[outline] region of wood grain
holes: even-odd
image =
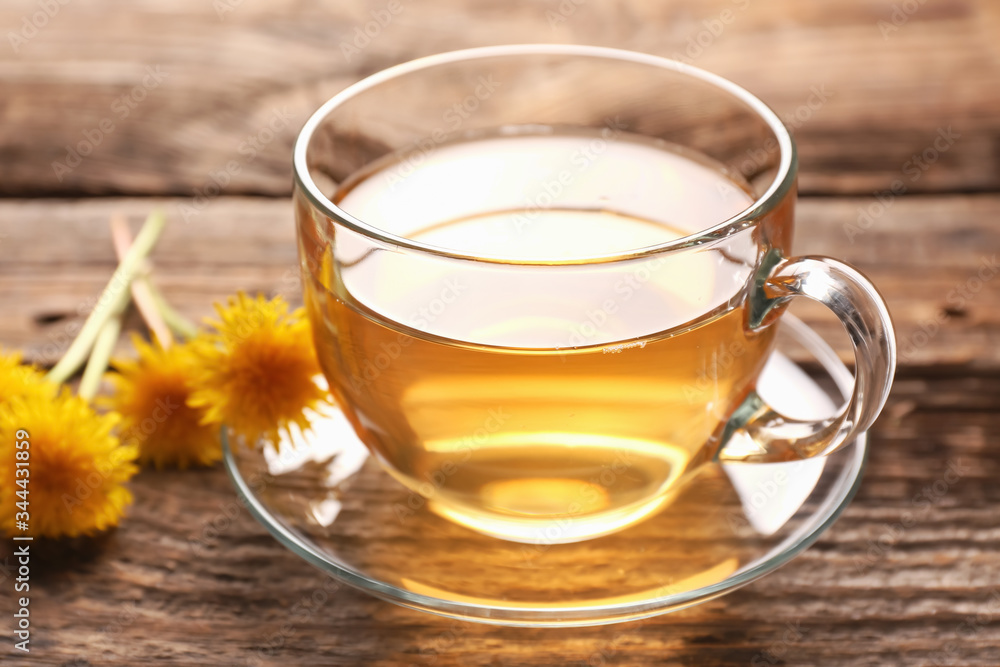
[[[1000,661],[1000,604],[993,595],[1000,587],[996,526],[1000,384],[997,380],[1000,282],[986,282],[959,310],[947,300],[950,291],[974,275],[984,256],[997,247],[1000,195],[903,197],[853,241],[845,230],[873,200],[866,198],[806,198],[799,204],[796,248],[803,252],[823,252],[854,262],[874,279],[889,300],[904,349],[930,318],[949,315],[937,331],[903,363],[889,404],[874,433],[871,466],[858,498],[820,542],[778,573],[723,599],[665,617],[617,626],[563,630],[512,630],[460,623],[407,611],[329,582],[278,544],[242,509],[221,469],[188,473],[145,472],[131,484],[138,498],[122,528],[105,537],[82,542],[38,544],[42,558],[33,599],[38,645],[29,663],[8,655],[4,665],[102,664],[349,665],[749,664],[842,665],[924,664],[977,665]],[[183,199],[10,200],[0,203],[0,306],[4,311],[0,341],[27,348],[39,362],[51,360],[111,272],[114,262],[106,221],[113,211],[122,211],[136,226],[152,205],[164,206],[173,218],[154,256],[157,283],[192,318],[209,314],[211,302],[241,288],[294,296],[297,288],[290,205],[283,200],[226,197],[214,201],[197,220],[185,225],[175,211]],[[799,309],[811,324],[833,335],[839,327],[821,309]],[[940,487],[949,463],[964,471],[957,484]],[[908,511],[920,520],[900,533],[896,527]],[[0,598],[9,603],[10,588],[0,584]],[[211,549],[197,548],[210,533]],[[932,502],[918,498],[929,487]]]
[[[401,10],[357,55],[342,52],[386,0],[309,3],[253,0],[182,1],[166,6],[148,3],[69,2],[28,39],[12,42],[9,35],[25,33],[39,7],[31,0],[15,0],[0,7],[9,47],[0,50],[0,196],[144,194],[190,196],[212,186],[211,174],[235,159],[241,170],[223,189],[226,194],[287,195],[290,185],[290,148],[299,126],[321,102],[351,83],[379,69],[423,55],[479,45],[534,42],[577,43],[619,47],[684,59],[746,86],[787,118],[800,143],[804,194],[870,194],[903,177],[909,161],[931,147],[939,132],[950,128],[959,137],[907,186],[911,192],[988,191],[1000,188],[1000,21],[994,0],[917,3],[918,10],[893,19],[893,0],[850,0],[820,9],[807,3],[681,0],[665,3],[640,0],[522,3],[511,5],[490,0],[402,1]],[[76,167],[63,171],[70,148],[89,141],[97,145]],[[272,137],[263,130],[273,121],[279,131]],[[259,150],[246,142],[258,137]]]
[[[91,307],[115,267],[107,219],[119,210],[137,226],[153,206],[162,206],[172,219],[153,256],[156,283],[180,310],[195,320],[212,315],[212,304],[240,289],[300,299],[290,200],[222,196],[186,223],[180,211],[189,199],[98,198],[76,201],[0,200],[0,311],[9,314],[0,321],[0,342],[26,350],[30,358],[42,364],[54,363]],[[1000,273],[984,270],[985,282],[979,279],[980,268],[995,266],[1000,248],[1000,195],[901,197],[869,224],[857,216],[877,203],[874,198],[805,198],[798,203],[795,251],[804,254],[825,254],[851,263],[870,276],[886,297],[896,324],[902,366],[943,366],[995,370],[1000,367]],[[820,305],[796,303],[793,310],[839,347],[847,361],[853,360],[848,343],[836,319]]]
[[[1000,280],[978,276],[1000,253],[1000,8],[996,0],[846,0],[837,4],[742,0],[544,0],[538,3],[489,0],[401,0],[402,11],[349,60],[342,51],[387,0],[179,0],[174,3],[73,0],[38,18],[46,1],[12,0],[0,9],[0,345],[24,349],[36,363],[51,364],[70,341],[115,265],[106,220],[120,210],[136,228],[154,204],[164,206],[172,221],[154,256],[156,281],[174,304],[193,319],[211,315],[211,302],[239,290],[299,294],[290,203],[290,148],[300,124],[323,100],[370,73],[417,56],[480,45],[533,42],[596,44],[683,58],[745,86],[787,118],[800,147],[801,172],[795,251],[830,255],[858,265],[883,291],[895,319],[901,356],[894,392],[873,433],[869,469],[856,499],[819,542],[777,573],[725,597],[672,615],[615,626],[568,629],[507,629],[452,621],[395,607],[326,579],[270,537],[239,503],[223,470],[141,473],[131,484],[137,498],[121,528],[95,539],[35,543],[32,569],[33,652],[27,657],[11,649],[12,562],[10,542],[0,544],[0,664],[11,667],[164,664],[189,665],[752,665],[1000,665],[1000,486]],[[850,357],[841,326],[821,307],[798,302],[792,309]],[[231,159],[241,170],[195,217],[180,214]],[[52,166],[89,135],[98,146],[67,173]],[[922,168],[911,162],[950,129],[955,141]],[[896,180],[906,196],[876,200]],[[808,107],[818,89],[828,100]]]
[[[718,600],[667,616],[615,626],[567,629],[509,629],[457,622],[399,608],[332,582],[274,541],[237,501],[224,471],[144,472],[132,484],[137,499],[121,528],[101,538],[67,543],[36,543],[32,579],[32,615],[37,644],[28,662],[13,655],[8,641],[0,647],[3,664],[19,666],[173,664],[224,665],[769,665],[926,665],[979,665],[1000,663],[1000,535],[995,520],[1000,493],[994,481],[1000,472],[997,432],[1000,427],[1000,382],[994,377],[928,378],[905,370],[874,433],[870,465],[859,495],[838,522],[812,548],[773,575]],[[9,607],[10,581],[0,582],[0,607]],[[947,466],[957,466],[957,482],[945,484]],[[0,563],[10,563],[7,542],[0,546]],[[0,630],[8,637],[9,615],[0,616]],[[909,514],[916,518],[904,530],[898,527]]]

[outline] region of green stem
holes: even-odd
[[[99,298],[98,303],[88,317],[78,335],[62,358],[47,374],[47,379],[57,383],[63,383],[74,374],[85,361],[105,323],[114,313],[123,311],[129,301],[131,281],[144,258],[149,254],[165,226],[166,218],[161,211],[152,211],[139,233]]]
[[[78,392],[79,396],[89,401],[95,397],[100,387],[101,379],[108,366],[112,354],[121,332],[123,318],[121,313],[113,313],[104,323],[95,341],[80,383]]]
[[[152,290],[152,283],[147,271],[135,277],[132,284],[132,300],[142,316],[147,326],[161,346],[165,349],[173,344],[173,333],[164,318],[158,303],[153,297]]]
[[[132,301],[149,328],[153,333],[160,344],[165,348],[170,346],[173,341],[173,336],[158,310],[149,290],[149,270],[147,266],[148,262],[143,262],[132,282],[131,287]],[[113,243],[118,260],[122,261],[133,243],[127,221],[124,216],[115,214],[111,217],[109,225],[111,230]]]
[[[197,336],[199,331],[197,326],[182,314],[173,308],[152,281],[148,281],[148,288],[159,312],[165,323],[175,334],[184,339],[189,339]]]

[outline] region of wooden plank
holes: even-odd
[[[395,607],[329,581],[272,539],[237,501],[224,471],[144,472],[131,483],[137,498],[121,528],[99,538],[33,545],[32,584],[33,652],[27,657],[0,642],[0,664],[18,667],[165,663],[255,665],[853,665],[1000,664],[1000,532],[996,525],[1000,463],[1000,280],[979,278],[1000,246],[1000,4],[992,0],[919,1],[849,0],[835,4],[717,0],[508,3],[485,0],[401,1],[402,10],[350,61],[340,50],[387,0],[133,2],[12,0],[0,11],[0,198],[0,332],[0,344],[25,349],[32,360],[50,365],[66,346],[115,266],[106,219],[119,210],[137,227],[154,203],[166,206],[172,221],[154,256],[156,280],[173,303],[195,320],[211,314],[211,303],[241,289],[298,296],[289,188],[291,144],[300,124],[323,100],[369,73],[421,55],[478,45],[523,42],[591,43],[683,58],[746,86],[788,119],[800,147],[802,193],[799,205],[796,252],[828,254],[855,264],[872,278],[888,299],[899,333],[900,368],[888,406],[873,431],[870,466],[855,501],[819,542],[777,573],[719,600],[657,619],[606,627],[567,629],[509,629],[455,622]],[[0,542],[0,636],[11,637],[13,560],[9,540]],[[820,306],[797,302],[792,310],[851,357],[841,326]],[[241,171],[187,222],[181,211],[231,159]],[[86,133],[101,143],[67,174],[53,168]],[[115,198],[30,200],[32,196],[121,195]],[[897,181],[909,196],[875,199]],[[955,138],[947,150],[929,151],[942,132]],[[265,142],[260,132],[272,121],[279,130]],[[192,544],[213,530],[208,551]],[[928,150],[924,167],[912,161]],[[263,145],[247,151],[250,136]]]
[[[212,303],[241,289],[300,298],[291,204],[283,199],[224,197],[214,201],[187,224],[179,212],[188,199],[91,199],[78,201],[0,200],[0,313],[0,344],[25,349],[32,360],[51,365],[65,348],[112,273],[115,262],[106,221],[114,211],[122,211],[136,226],[154,205],[163,205],[172,219],[153,256],[156,282],[183,313],[196,320],[212,314]],[[829,255],[851,263],[870,276],[886,297],[896,322],[901,367],[932,365],[985,370],[1000,368],[1000,280],[979,281],[979,269],[994,264],[1000,243],[1000,196],[996,195],[899,197],[869,224],[858,212],[877,211],[875,199],[802,198],[797,213],[796,253]],[[852,358],[840,324],[820,305],[796,302],[792,309]]]
[[[10,642],[0,644],[0,659],[6,665],[130,665],[163,662],[240,665],[661,665],[926,665],[979,665],[1000,663],[1000,567],[995,556],[1000,540],[994,514],[1000,495],[995,481],[1000,471],[1000,381],[995,377],[937,379],[909,371],[902,375],[886,412],[874,431],[870,464],[858,496],[837,523],[809,550],[771,576],[718,600],[666,616],[614,626],[566,629],[510,629],[458,622],[406,610],[334,584],[271,538],[237,501],[224,471],[144,472],[131,483],[137,498],[121,528],[97,539],[32,545],[31,615],[34,641],[30,661],[14,654]],[[0,568],[0,609],[11,604],[10,574]],[[0,565],[12,565],[10,542],[0,542]],[[0,632],[9,637],[10,616],[0,617]],[[897,528],[909,513],[917,518],[904,529]],[[958,476],[944,476],[949,465],[957,465]]]
[[[369,73],[418,56],[475,45],[534,42],[570,42],[614,46],[685,59],[748,87],[788,119],[800,143],[803,193],[869,194],[903,178],[910,192],[997,191],[1000,180],[1000,55],[995,35],[1000,34],[1000,11],[993,0],[917,3],[915,11],[901,14],[892,0],[850,0],[820,9],[806,3],[684,0],[668,3],[628,0],[611,4],[546,2],[513,7],[490,0],[449,0],[430,4],[402,2],[400,12],[356,55],[341,51],[386,3],[382,0],[312,3],[184,0],[168,7],[144,3],[112,6],[104,0],[67,3],[47,20],[33,1],[21,0],[0,7],[8,47],[0,52],[0,195],[161,194],[188,196],[212,186],[210,175],[234,160],[241,171],[222,189],[228,194],[288,194],[291,146],[300,124],[326,98]],[[951,128],[957,139],[923,171],[913,171],[912,157],[931,150],[939,132]],[[65,172],[52,164],[67,162],[68,148],[88,141],[98,145],[75,167]],[[272,121],[279,131],[272,137],[263,131]],[[251,136],[260,139],[260,150],[246,143]]]

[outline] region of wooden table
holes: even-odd
[[[684,58],[746,86],[790,119],[802,153],[797,251],[829,254],[854,263],[882,288],[897,323],[901,355],[893,396],[872,435],[870,468],[855,502],[817,544],[777,573],[715,602],[645,622],[577,629],[509,629],[454,622],[392,606],[350,589],[339,590],[303,620],[286,625],[291,610],[324,580],[272,538],[244,510],[237,511],[209,557],[189,548],[207,522],[234,505],[234,492],[222,468],[191,472],[142,472],[131,484],[137,498],[121,528],[100,538],[50,546],[33,568],[32,592],[33,650],[27,659],[10,646],[12,581],[0,568],[0,662],[5,665],[223,664],[228,665],[646,665],[1000,665],[1000,280],[977,280],[1000,251],[1000,4],[993,0],[847,0],[837,3],[749,0],[574,0],[515,3],[475,0],[402,1],[402,10],[349,61],[341,48],[385,1],[306,2],[233,0],[115,3],[104,0],[46,4],[19,0],[0,8],[0,201],[0,343],[24,349],[39,363],[54,362],[115,264],[106,222],[118,210],[137,224],[154,205],[165,206],[173,221],[154,254],[158,284],[192,318],[209,314],[212,302],[238,289],[293,294],[297,291],[289,193],[291,146],[299,125],[324,99],[366,74],[417,56],[468,46],[517,42],[589,42]],[[231,159],[241,171],[186,222],[183,212]],[[859,236],[848,233],[862,209],[878,211],[876,196],[898,179],[906,186]],[[798,307],[799,315],[827,335],[839,327],[823,310]],[[95,147],[77,163],[66,147],[88,141]],[[268,142],[258,132],[274,117],[283,128]],[[893,527],[909,511],[918,521],[903,531]],[[244,150],[249,137],[258,137],[260,149]],[[827,101],[807,106],[817,90]]]

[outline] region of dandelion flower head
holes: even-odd
[[[190,401],[190,405],[206,409],[206,422],[227,425],[250,444],[263,435],[276,445],[280,430],[286,430],[293,423],[304,429],[310,424],[304,410],[317,407],[327,396],[315,380],[320,373],[307,320],[302,309],[289,312],[288,305],[280,296],[269,300],[259,295],[254,299],[241,292],[224,306],[216,305],[219,321],[211,322],[212,330],[194,341],[198,364],[194,379],[195,390]]]
[[[117,525],[133,497],[124,485],[137,471],[134,461],[137,453],[134,447],[122,446],[112,431],[119,419],[115,413],[97,414],[85,399],[72,395],[66,388],[55,396],[29,395],[11,400],[0,411],[0,476],[5,482],[0,485],[0,533],[52,537],[88,535]],[[28,532],[17,523],[21,509],[15,503],[28,502]],[[6,482],[26,478],[30,481],[23,484]],[[20,462],[28,461],[28,466],[16,466]],[[27,474],[17,473],[18,469],[29,470]]]
[[[206,412],[188,404],[192,386],[191,381],[197,362],[189,345],[176,344],[164,349],[157,341],[150,344],[135,335],[132,342],[139,356],[134,360],[116,360],[113,365],[118,372],[108,376],[114,388],[112,395],[102,402],[123,416],[119,431],[122,442],[137,446],[140,462],[160,468],[167,467],[209,466],[222,458],[218,427],[203,423]]]

